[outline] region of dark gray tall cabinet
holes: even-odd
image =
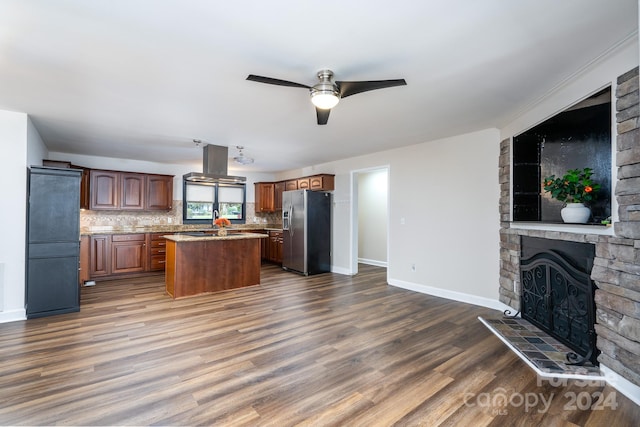
[[[79,236],[80,182],[82,172],[79,170],[31,166],[28,173],[27,219],[26,308],[27,318],[33,318],[78,311],[80,307],[80,296],[78,280],[79,254]]]

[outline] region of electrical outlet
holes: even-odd
[[[405,218],[403,217],[400,218],[400,223],[401,225],[405,225]]]
[[[167,220],[170,225],[173,221],[173,220],[170,216]]]

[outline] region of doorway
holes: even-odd
[[[384,267],[387,267],[388,253],[389,184],[389,166],[382,166],[352,172],[352,193],[353,207],[352,211],[351,274],[355,275],[358,271],[358,263]]]

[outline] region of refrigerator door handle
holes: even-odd
[[[292,223],[293,215],[293,204],[291,204],[289,208],[289,233],[292,238],[295,233],[295,227],[293,221]]]

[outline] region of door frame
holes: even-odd
[[[351,201],[350,216],[349,220],[351,233],[350,240],[350,252],[349,275],[356,275],[358,272],[358,241],[359,237],[358,216],[359,211],[358,190],[358,175],[364,173],[380,170],[387,170],[387,222],[386,226],[387,240],[387,279],[388,281],[389,261],[390,233],[389,234],[391,204],[390,203],[390,194],[391,168],[388,163],[387,165],[374,166],[350,171],[350,189]]]

